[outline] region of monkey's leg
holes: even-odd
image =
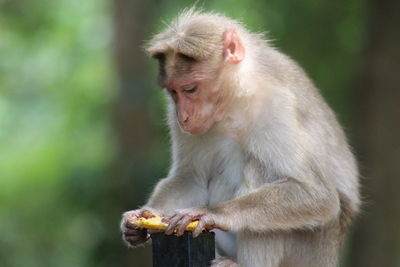
[[[218,258],[212,262],[211,267],[242,267],[242,266],[232,260],[228,258]]]
[[[335,224],[323,228],[308,230],[296,230],[281,232],[260,233],[254,232],[241,232],[238,236],[238,262],[245,267],[259,267],[263,266],[270,267],[337,267],[338,252],[341,244],[336,241],[343,238],[343,233],[338,232]]]
[[[243,231],[238,234],[238,262],[241,266],[250,267],[279,267],[284,255],[284,240],[279,233],[260,233],[247,231]]]
[[[311,267],[335,267],[338,263],[338,253],[342,243],[340,240],[344,240],[344,233],[338,229],[338,224],[331,224],[317,229],[309,230],[296,230],[286,233],[285,239],[285,253],[283,262],[281,264],[282,266]]]

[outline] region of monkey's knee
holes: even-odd
[[[240,267],[242,266],[228,258],[217,258],[216,260],[212,261],[212,263],[211,267]]]

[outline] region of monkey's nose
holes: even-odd
[[[189,115],[185,113],[186,114],[183,114],[182,118],[182,122],[185,123],[187,123],[189,120]]]
[[[181,112],[177,111],[177,116],[180,123],[180,124],[184,125],[182,124],[185,124],[189,122],[189,117],[188,113],[184,112]]]

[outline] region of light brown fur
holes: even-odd
[[[358,173],[354,158],[348,146],[344,135],[333,113],[300,67],[289,58],[272,47],[261,35],[250,33],[238,22],[217,14],[197,12],[191,9],[181,14],[167,29],[153,38],[146,48],[151,55],[160,58],[160,84],[171,93],[168,118],[172,139],[172,165],[168,177],[158,183],[146,205],[141,209],[125,213],[121,225],[125,240],[133,246],[144,242],[149,237],[131,229],[127,222],[128,216],[140,216],[143,210],[166,216],[172,227],[178,226],[181,234],[185,225],[193,219],[199,219],[202,226],[227,230],[229,232],[216,231],[217,248],[220,256],[230,257],[229,260],[217,260],[213,266],[232,266],[234,260],[242,266],[267,267],[332,267],[337,265],[339,252],[349,225],[359,208]],[[172,228],[167,230],[167,234],[172,234]],[[180,54],[194,58],[186,58]]]

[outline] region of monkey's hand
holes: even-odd
[[[139,218],[150,218],[155,216],[154,211],[150,211],[145,209],[134,210],[125,212],[122,216],[121,224],[120,225],[121,231],[123,235],[123,240],[130,246],[134,247],[144,243],[149,239],[150,235],[148,229],[139,229],[137,224],[135,222]]]
[[[197,237],[204,229],[209,230],[217,228],[227,232],[229,230],[225,228],[216,224],[214,220],[213,216],[206,207],[199,207],[195,208],[192,208],[175,210],[172,215],[165,217],[163,221],[169,224],[165,232],[168,235],[173,234],[176,228],[176,235],[180,236],[183,235],[186,228],[188,224],[194,221],[198,220],[199,222],[196,228],[193,232],[193,237]]]

